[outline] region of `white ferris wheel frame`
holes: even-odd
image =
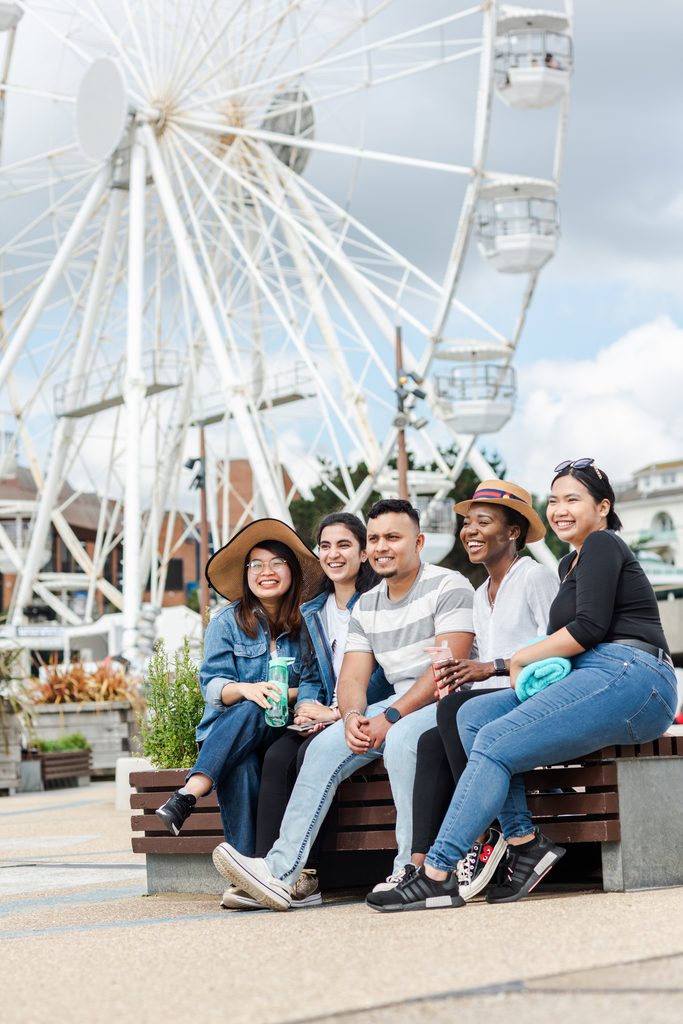
[[[424,377],[429,374],[451,310],[458,309],[495,340],[509,344],[508,365],[514,358],[539,275],[530,272],[512,336],[507,337],[458,299],[457,292],[472,235],[481,186],[503,175],[486,167],[494,91],[494,53],[497,5],[483,2],[430,23],[325,56],[314,64],[317,71],[351,57],[362,59],[386,46],[402,46],[428,28],[445,27],[478,13],[484,26],[478,44],[443,58],[440,64],[479,55],[479,73],[471,164],[461,165],[282,133],[220,119],[199,101],[177,112],[161,143],[157,129],[167,114],[144,99],[154,68],[136,68],[95,0],[87,0],[87,10],[107,36],[130,76],[134,114],[130,129],[129,224],[127,259],[127,315],[124,404],[126,441],[123,522],[126,551],[121,589],[103,578],[105,552],[121,537],[114,526],[121,502],[108,514],[103,510],[95,553],[90,557],[68,524],[58,499],[75,427],[67,416],[57,419],[45,474],[26,435],[22,439],[41,494],[35,509],[29,546],[23,557],[0,524],[0,545],[19,576],[12,607],[12,624],[19,625],[35,593],[69,625],[92,620],[96,591],[124,613],[124,648],[133,654],[137,648],[143,583],[151,571],[153,602],[162,591],[173,542],[167,528],[162,556],[157,556],[157,539],[166,495],[175,493],[185,436],[195,419],[191,405],[192,379],[182,385],[181,415],[165,440],[149,515],[142,506],[140,444],[146,398],[142,363],[144,340],[146,194],[150,175],[180,266],[184,307],[193,308],[224,391],[230,394],[231,412],[258,481],[261,513],[291,522],[279,458],[269,444],[254,397],[234,386],[236,367],[241,373],[240,351],[227,317],[217,317],[215,299],[220,293],[189,192],[194,187],[231,240],[261,300],[268,302],[326,402],[364,456],[370,472],[354,489],[341,448],[335,449],[347,493],[338,492],[351,512],[361,510],[395,449],[397,429],[391,426],[380,445],[367,412],[367,404],[347,364],[337,331],[316,285],[321,279],[356,331],[358,343],[390,392],[395,378],[378,354],[368,332],[376,332],[390,353],[398,317],[424,338],[419,357],[406,352],[406,365]],[[443,280],[439,283],[273,155],[272,145],[291,145],[295,138],[297,150],[469,178]],[[106,160],[90,174],[91,184],[41,281],[26,305],[0,360],[0,387],[14,388],[13,371],[95,213],[109,203],[69,374],[76,381],[85,373],[98,312],[103,303],[126,194],[111,187],[111,164]],[[400,300],[392,305],[381,286],[358,271],[321,215],[321,207],[336,215],[343,233],[356,232],[380,252],[438,301],[431,325],[424,325]],[[234,187],[248,193],[261,228],[257,243],[275,265],[283,299],[276,300],[257,260],[218,205],[205,177],[193,175],[192,152]],[[293,325],[297,313],[287,296],[286,278],[267,224],[266,214],[277,214],[293,263],[340,384],[334,394]],[[66,573],[40,574],[41,555],[52,524],[88,581],[84,617],[74,612],[58,593],[74,585]],[[459,454],[450,467],[433,441],[427,438],[443,479],[442,497],[468,462],[481,478],[493,472],[472,435],[452,434]],[[243,139],[250,178],[229,166],[196,137],[197,130],[205,135]],[[562,99],[556,127],[552,180],[559,185],[570,97]],[[19,11],[33,17],[88,64],[90,56],[23,0],[16,0]],[[0,84],[0,99],[31,90],[15,88],[8,78],[17,25],[10,29]],[[180,60],[181,84],[202,72],[191,51],[197,36],[189,32]],[[226,525],[229,461],[226,453],[223,470],[223,516],[213,504],[210,514],[215,542],[225,541],[218,528],[219,518]],[[217,102],[231,100],[250,87],[248,82],[213,97]],[[397,80],[417,71],[415,67],[387,73],[379,83]],[[378,0],[368,17],[376,17],[390,5],[390,0]],[[288,78],[304,77],[314,67],[303,62]],[[126,17],[135,35],[138,31],[126,0]],[[51,160],[70,147],[61,147],[42,155]],[[347,287],[357,307],[353,310],[339,283]],[[564,0],[564,11],[571,24],[572,0]],[[358,86],[346,86],[330,96],[336,99]],[[257,509],[253,502],[245,507],[242,520]],[[168,510],[171,522],[178,513],[175,504]],[[196,526],[189,518],[183,536]],[[275,83],[277,73],[259,85]],[[291,206],[281,205],[285,190]]]

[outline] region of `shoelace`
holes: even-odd
[[[459,863],[457,869],[458,885],[469,885],[473,875],[479,851],[478,844],[473,847]]]

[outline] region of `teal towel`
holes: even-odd
[[[565,678],[570,673],[572,666],[570,660],[562,657],[551,657],[530,664],[524,667],[519,674],[515,686],[516,694],[520,702],[542,690],[553,683]]]

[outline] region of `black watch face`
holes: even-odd
[[[385,711],[385,718],[392,724],[394,724],[400,720],[401,715],[397,708],[391,707]]]

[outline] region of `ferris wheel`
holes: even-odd
[[[93,620],[98,594],[124,613],[128,648],[135,649],[143,588],[160,595],[172,550],[171,530],[159,541],[163,517],[184,516],[185,534],[194,527],[182,467],[195,425],[205,429],[211,534],[216,547],[253,514],[289,519],[289,502],[313,482],[327,482],[346,508],[359,509],[375,487],[388,492],[396,483],[387,467],[400,427],[424,425],[419,443],[438,470],[410,486],[439,501],[468,460],[479,475],[491,473],[476,438],[499,429],[514,410],[513,360],[540,269],[554,253],[559,234],[558,197],[572,64],[571,5],[557,0],[553,11],[441,0],[206,0],[19,0],[0,4],[0,414],[5,420],[0,465],[18,457],[30,468],[37,496],[27,537],[12,536],[0,512],[0,548],[18,576],[10,617],[18,624],[36,593],[67,624]],[[93,540],[80,541],[64,515],[69,503],[91,492],[101,496]],[[231,464],[248,459],[254,488],[236,520],[228,516]],[[53,527],[74,559],[77,572],[47,571],[48,536]],[[402,327],[402,367],[415,383],[397,417],[396,326]],[[496,128],[507,112],[517,120],[519,147],[496,145]],[[107,559],[124,542],[122,581],[107,579]],[[456,443],[457,462],[448,466],[438,451],[445,437]],[[69,595],[87,580],[87,601],[77,609]],[[356,461],[368,467],[361,482],[346,469]]]

